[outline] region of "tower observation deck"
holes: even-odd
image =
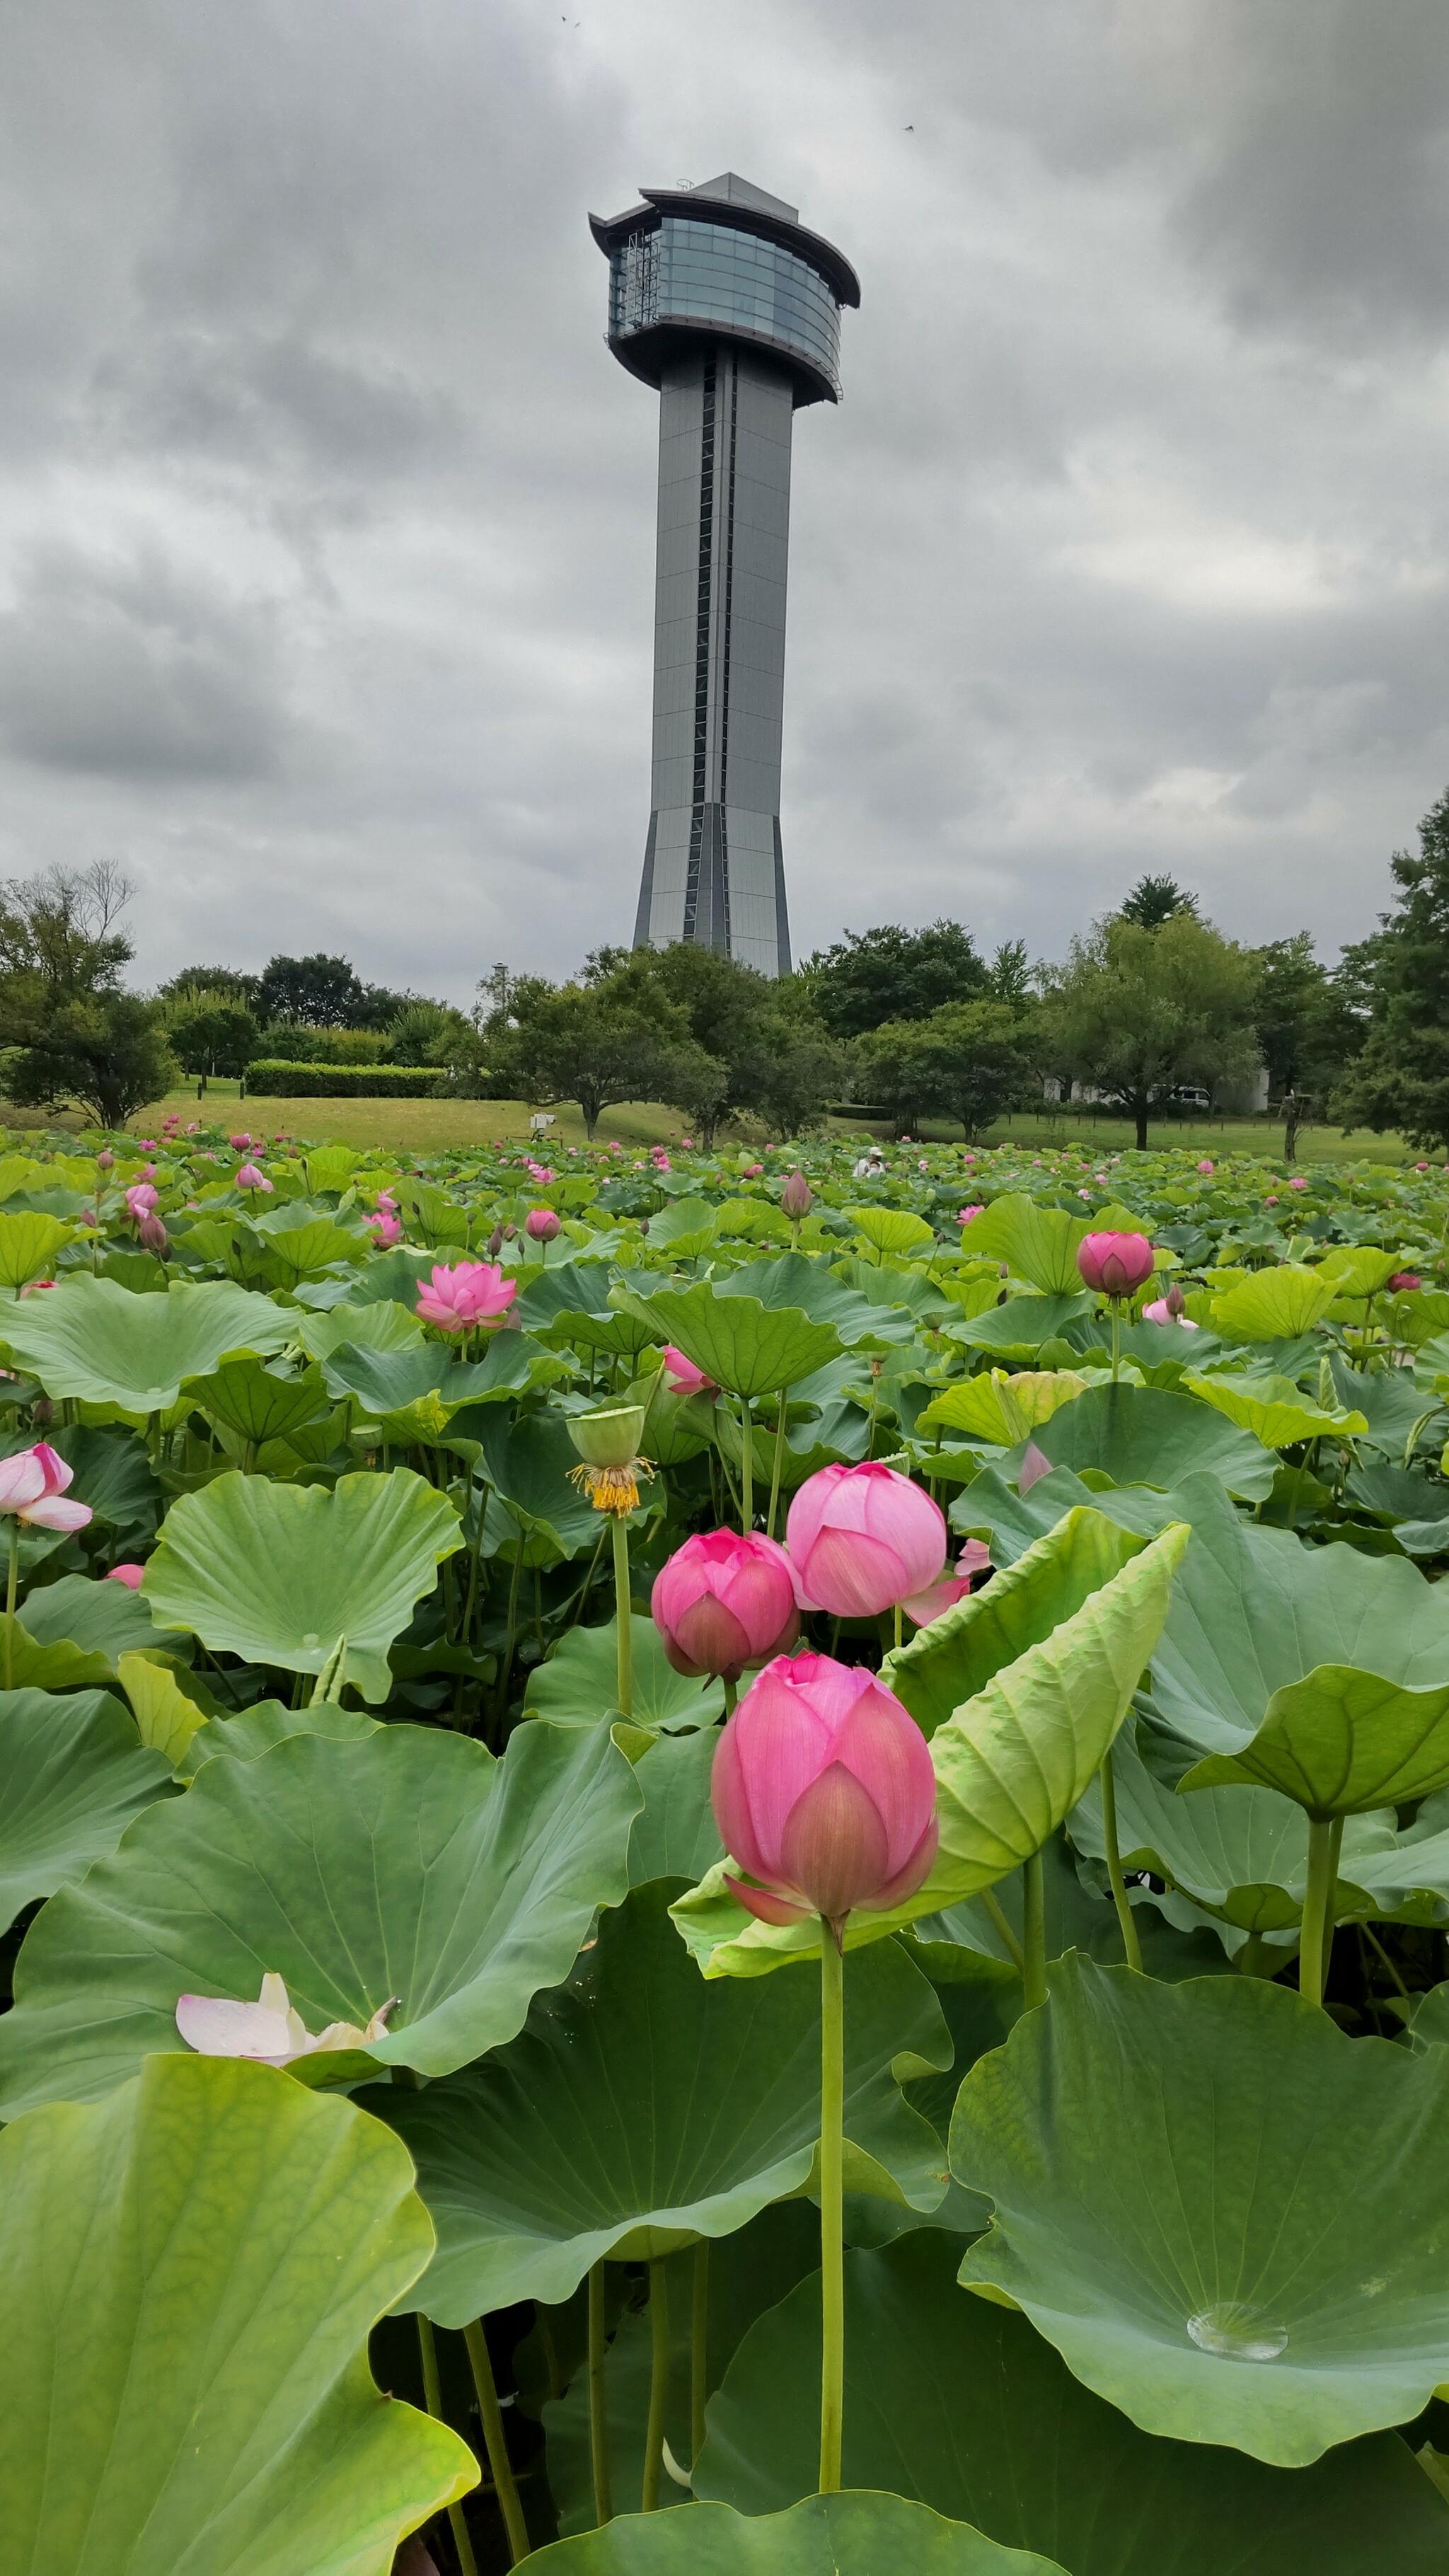
[[[794,410],[817,401],[839,401],[839,311],[860,302],[856,272],[836,249],[800,224],[796,209],[729,173],[693,188],[645,189],[640,204],[613,218],[589,217],[594,238],[610,260],[608,343],[620,363],[661,395],[651,805],[634,945],[700,942],[771,975],[789,971],[791,956],[779,815],[791,444]]]

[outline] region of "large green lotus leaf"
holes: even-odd
[[[813,2497],[780,2514],[748,2519],[722,2504],[693,2504],[661,2520],[657,2515],[619,2516],[598,2532],[583,2534],[534,2554],[540,2576],[880,2576],[880,2570],[911,2570],[911,2576],[1061,2576],[1052,2561],[1001,2547],[967,2526],[948,2522],[923,2507],[890,2494],[842,2493]]]
[[[1449,2057],[1417,2056],[1379,2039],[1350,2040],[1313,2004],[1261,1979],[1218,1979],[1173,1986],[1069,1957],[1053,1970],[1051,2008],[1021,2018],[1006,2045],[967,2074],[951,2125],[951,2166],[959,2181],[994,2200],[994,2224],[965,2254],[960,2277],[1017,2303],[1086,2385],[1155,2435],[1226,2445],[1282,2467],[1305,2466],[1335,2444],[1417,2415],[1444,2377],[1449,2338],[1449,2207],[1436,2183],[1449,2104]]]
[[[279,1971],[310,2032],[339,2020],[363,2027],[391,1996],[401,1999],[384,2036],[365,2048],[297,2061],[305,2082],[352,2082],[390,2063],[441,2076],[516,2035],[535,1992],[567,1976],[597,1910],[626,1893],[629,1826],[642,1801],[631,1767],[606,1732],[574,1734],[538,1723],[518,1727],[500,1763],[472,1739],[396,1723],[354,1742],[297,1734],[254,1759],[208,1761],[185,1796],[140,1817],[119,1850],[37,1916],[15,1969],[15,2008],[0,2020],[0,2084],[8,2116],[45,2098],[94,2099],[130,2076],[148,2053],[183,2050],[174,2009],[183,1991],[254,2001],[264,1973]]]
[[[670,1882],[653,1882],[601,1921],[596,1942],[566,1987],[535,1999],[524,2033],[481,2066],[415,2093],[372,2087],[364,2104],[404,2137],[438,2235],[438,2251],[412,2302],[449,2327],[530,2296],[554,2304],[568,2297],[597,2260],[653,2260],[698,2239],[729,2236],[771,2202],[804,2191],[814,2167],[820,2123],[819,1984],[807,1977],[709,1984],[699,1976],[668,1918]],[[940,2139],[904,2100],[891,2068],[901,2058],[915,2074],[950,2065],[951,2041],[930,1983],[894,1944],[853,1959],[846,1980],[846,2183],[928,2211],[940,2202],[947,2184]]]
[[[38,1378],[48,1395],[116,1406],[128,1413],[145,1415],[175,1405],[183,1380],[211,1372],[229,1352],[273,1353],[281,1349],[293,1328],[287,1313],[268,1298],[248,1292],[231,1280],[173,1283],[162,1293],[134,1293],[112,1281],[82,1272],[5,1313],[0,1337],[14,1358]]]
[[[995,1199],[972,1221],[963,1240],[973,1256],[988,1256],[1005,1262],[1013,1276],[1052,1296],[1067,1297],[1080,1293],[1082,1285],[1076,1249],[1098,1220],[1077,1220],[1053,1208],[1038,1205],[1025,1194],[1016,1191]]]
[[[268,1272],[281,1285],[291,1288],[304,1278],[314,1277],[341,1264],[359,1261],[366,1247],[366,1237],[339,1224],[331,1211],[318,1212],[302,1201],[282,1204],[252,1222],[266,1250]]]
[[[885,1659],[881,1676],[929,1737],[1005,1665],[1042,1641],[1139,1553],[1145,1542],[1091,1508],[1075,1508],[981,1591],[968,1595]]]
[[[476,2483],[476,2463],[453,2431],[377,2390],[367,2364],[368,2331],[427,2262],[431,2232],[398,2141],[342,2100],[316,2097],[262,2065],[196,2060],[158,2061],[101,2107],[56,2106],[33,2113],[0,2138],[0,2268],[6,2280],[6,2333],[0,2367],[0,2569],[4,2576],[142,2576],[387,2576],[399,2538]]]
[[[1195,1472],[1214,1474],[1230,1493],[1255,1502],[1269,1493],[1278,1461],[1252,1434],[1227,1421],[1190,1396],[1159,1388],[1124,1383],[1094,1385],[1031,1434],[1035,1447],[1054,1465],[1095,1470],[1120,1486],[1146,1484],[1165,1491]]]
[[[344,1637],[347,1642],[345,1677],[373,1704],[386,1699],[391,1684],[386,1650],[408,1624],[416,1601],[435,1586],[437,1564],[462,1544],[457,1512],[449,1499],[409,1470],[393,1470],[389,1475],[343,1475],[331,1491],[229,1472],[171,1506],[145,1573],[144,1593],[156,1614],[195,1632],[207,1646],[292,1672],[319,1673]]]
[[[32,1211],[21,1213],[0,1213],[0,1288],[18,1291],[24,1284],[50,1274],[57,1250],[72,1238],[73,1228],[52,1215]]]
[[[1070,1509],[1094,1509],[1120,1527],[1151,1537],[1177,1519],[1194,1526],[1204,1510],[1216,1513],[1233,1508],[1215,1476],[1191,1475],[1164,1494],[1148,1486],[1091,1487],[1066,1466],[1041,1475],[1021,1494],[996,1464],[983,1468],[954,1502],[948,1515],[953,1529],[988,1540],[996,1566],[1007,1567],[1054,1528]]]
[[[1303,1395],[1293,1380],[1272,1374],[1260,1377],[1223,1372],[1205,1375],[1188,1372],[1183,1381],[1185,1388],[1274,1451],[1324,1435],[1342,1439],[1367,1432],[1368,1422],[1361,1412],[1315,1404]]]
[[[251,1760],[295,1734],[315,1735],[341,1742],[359,1742],[378,1732],[379,1723],[358,1711],[347,1710],[334,1702],[306,1703],[295,1709],[278,1700],[258,1701],[234,1717],[211,1717],[190,1739],[180,1768],[190,1777],[213,1758]]]
[[[133,1555],[149,1545],[161,1516],[164,1498],[142,1438],[130,1428],[98,1428],[79,1424],[51,1429],[46,1438],[74,1469],[73,1495],[84,1500],[112,1536],[113,1551],[119,1556]]]
[[[0,1694],[0,1931],[8,1927],[23,1909],[83,1874],[93,1860],[113,1851],[127,1825],[142,1810],[170,1792],[171,1767],[164,1754],[142,1747],[135,1727],[113,1695],[97,1690],[59,1698],[38,1690],[22,1689]]]
[[[1224,1495],[1216,1512],[1194,1512],[1192,1545],[1174,1587],[1172,1602],[1152,1663],[1152,1703],[1174,1731],[1203,1752],[1239,1752],[1261,1723],[1275,1693],[1324,1665],[1356,1666],[1412,1689],[1438,1688],[1449,1673],[1449,1594],[1404,1559],[1366,1556],[1343,1543],[1309,1548],[1290,1532],[1252,1525],[1235,1513]]]
[[[180,1628],[168,1628],[153,1616],[151,1602],[124,1584],[72,1574],[32,1591],[20,1607],[19,1622],[36,1645],[49,1648],[67,1642],[84,1654],[103,1656],[109,1674],[115,1675],[121,1655],[136,1652],[190,1653],[189,1641]]]
[[[1120,1965],[1125,1957],[1121,1932],[1107,1886],[1085,1884],[1067,1832],[1058,1832],[1042,1849],[1045,1947],[1049,1960],[1072,1948],[1105,1964]],[[1013,2019],[1022,2005],[1021,1979],[1001,1930],[980,1899],[967,1899],[933,1916],[920,1918],[909,1928],[908,1945],[939,1988],[961,1977],[976,1981],[982,1969],[1001,1969],[1010,1980]],[[1148,1889],[1130,1891],[1147,1973],[1171,1981],[1230,1972],[1230,1963],[1214,1927],[1182,1932],[1158,1913]],[[996,1905],[1020,1944],[1023,1935],[1024,1883],[1019,1873],[996,1884]],[[1070,1820],[1073,1834],[1089,1803],[1084,1797]]]
[[[1142,1730],[1127,1722],[1112,1753],[1120,1857],[1127,1871],[1149,1871],[1211,1913],[1243,1931],[1263,1934],[1296,1928],[1301,1921],[1308,1868],[1308,1822],[1300,1808],[1270,1788],[1245,1784],[1203,1789],[1182,1798],[1141,1757]],[[1353,1819],[1345,1834],[1337,1890],[1337,1913],[1341,1919],[1377,1912],[1359,1866],[1393,1865],[1398,1848],[1392,1815]],[[1105,1858],[1099,1787],[1094,1782],[1072,1817],[1070,1831],[1075,1847],[1094,1858]]]
[[[1081,2386],[1023,2317],[956,2287],[961,2239],[930,2228],[846,2258],[844,2474],[850,2486],[892,2490],[985,2530],[1003,2544],[1037,2550],[1074,2576],[1357,2576],[1392,2567],[1395,2576],[1440,2576],[1449,2544],[1449,2510],[1397,2436],[1380,2435],[1337,2449],[1315,2467],[1291,2473],[1200,2441],[1156,2441]],[[806,2279],[747,2333],[709,2410],[707,2447],[695,2471],[697,2490],[761,2517],[813,2492],[817,2470],[817,2434],[801,2392],[817,2386],[820,2361],[819,2275]]]
[[[331,1397],[354,1397],[369,1415],[378,1417],[389,1440],[407,1438],[406,1419],[415,1410],[441,1427],[464,1407],[474,1403],[501,1401],[531,1385],[539,1363],[555,1373],[561,1365],[520,1332],[497,1333],[478,1362],[463,1364],[438,1342],[394,1351],[344,1344],[333,1349],[322,1362],[325,1381]],[[390,1426],[401,1417],[405,1427],[400,1431]]]
[[[629,1858],[630,1884],[637,1886],[657,1878],[682,1878],[691,1883],[703,1877],[723,1855],[723,1846],[712,1813],[710,1786],[713,1761],[719,1738],[718,1728],[702,1727],[697,1733],[673,1736],[663,1732],[636,1760],[636,1776],[645,1802],[632,1827]]]
[[[846,1949],[865,1945],[924,1915],[936,1914],[1004,1877],[1043,1846],[1077,1804],[1123,1720],[1162,1625],[1173,1575],[1190,1533],[1176,1524],[1105,1581],[1042,1639],[993,1673],[980,1690],[937,1728],[931,1740],[940,1835],[937,1859],[924,1886],[895,1909],[852,1914],[845,1931]],[[819,1953],[820,1927],[815,1917],[785,1927],[763,1923],[747,1913],[728,1889],[723,1863],[671,1909],[680,1932],[706,1976],[753,1977]]]
[[[598,1627],[573,1629],[561,1641],[548,1661],[533,1667],[526,1685],[525,1712],[569,1726],[610,1724],[619,1716],[617,1685],[617,1621]],[[723,1713],[723,1690],[720,1681],[682,1676],[669,1665],[654,1620],[633,1613],[630,1622],[633,1723],[649,1729],[695,1729],[712,1725]]]
[[[849,1350],[880,1350],[913,1339],[919,1327],[912,1300],[924,1283],[913,1277],[853,1264],[849,1281],[827,1265],[795,1252],[748,1264],[730,1274],[729,1293],[757,1297],[767,1306],[796,1309],[817,1323],[831,1325]],[[867,1279],[884,1287],[880,1296],[862,1284]]]
[[[540,1267],[521,1282],[514,1310],[522,1330],[554,1348],[566,1345],[630,1356],[654,1339],[652,1329],[637,1318],[610,1309],[609,1298],[615,1275],[605,1260],[563,1261]]]
[[[718,1207],[697,1196],[677,1199],[650,1220],[649,1243],[650,1251],[667,1250],[675,1262],[698,1258],[710,1247],[720,1229]]]
[[[927,1403],[917,1418],[917,1435],[946,1429],[1005,1445],[1019,1442],[1086,1391],[1087,1380],[1069,1371],[1043,1370],[1012,1374],[996,1369],[953,1381]]]
[[[998,1306],[994,1301],[977,1316],[950,1321],[942,1328],[946,1339],[970,1349],[982,1349],[1008,1358],[1017,1353],[1034,1354],[1047,1342],[1062,1336],[1068,1325],[1093,1313],[1093,1300],[1080,1289],[1075,1293],[1021,1295]]]
[[[281,1373],[250,1355],[228,1361],[219,1369],[187,1383],[186,1399],[253,1449],[270,1440],[288,1440],[293,1433],[320,1419],[331,1410],[323,1374],[315,1365],[293,1375]]]
[[[1334,1281],[1318,1270],[1301,1265],[1286,1264],[1252,1273],[1213,1298],[1211,1319],[1215,1327],[1228,1338],[1255,1343],[1293,1338],[1310,1331],[1325,1317],[1337,1292]]]
[[[855,1232],[881,1255],[904,1256],[934,1242],[934,1229],[924,1218],[908,1210],[877,1205],[852,1208],[846,1212]]]
[[[1438,1426],[1432,1437],[1436,1450],[1444,1438],[1443,1397],[1425,1389],[1409,1371],[1395,1367],[1379,1370],[1355,1370],[1342,1352],[1333,1349],[1328,1356],[1338,1402],[1365,1415],[1368,1428],[1363,1437],[1366,1444],[1402,1465],[1412,1439],[1428,1439],[1431,1423]]]
[[[468,1418],[471,1437],[476,1438],[481,1455],[481,1471],[504,1508],[514,1545],[523,1542],[531,1551],[525,1562],[556,1563],[598,1545],[604,1527],[601,1517],[572,1478],[580,1462],[562,1415],[548,1410],[516,1415],[511,1407],[487,1406]]]
[[[1449,1683],[1414,1689],[1353,1666],[1319,1665],[1299,1681],[1275,1691],[1258,1732],[1236,1752],[1210,1755],[1188,1772],[1179,1786],[1185,1792],[1246,1780],[1277,1791],[1319,1819],[1364,1814],[1390,1805],[1409,1804],[1449,1784]]]
[[[660,1289],[645,1299],[630,1291],[620,1302],[647,1324],[656,1338],[681,1349],[714,1383],[748,1399],[778,1391],[806,1377],[842,1351],[842,1339],[832,1324],[814,1322],[800,1309],[767,1307],[760,1298],[720,1292],[705,1281],[683,1290]]]
[[[406,1308],[387,1299],[367,1304],[350,1305],[344,1302],[322,1313],[298,1309],[292,1320],[297,1339],[310,1359],[322,1361],[344,1343],[378,1352],[395,1352],[417,1348],[424,1340],[423,1326]]]
[[[1334,1246],[1324,1255],[1320,1274],[1333,1280],[1336,1296],[1361,1301],[1377,1296],[1405,1264],[1400,1255],[1372,1246]]]

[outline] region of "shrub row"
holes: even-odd
[[[249,1096],[280,1098],[317,1097],[436,1098],[447,1076],[432,1068],[367,1065],[349,1065],[257,1059],[247,1067],[246,1084]]]

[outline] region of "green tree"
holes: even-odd
[[[489,1097],[526,1099],[544,1106],[565,1101],[578,1103],[590,1141],[606,1106],[626,1100],[658,1098],[670,1051],[691,1042],[681,1013],[666,1010],[658,998],[652,1015],[610,989],[570,983],[556,989],[532,977],[513,984],[502,1007],[486,1016],[481,1032]]]
[[[1398,851],[1389,864],[1399,894],[1393,911],[1382,916],[1379,934],[1345,955],[1347,993],[1367,991],[1371,1015],[1361,1054],[1335,1097],[1335,1110],[1345,1126],[1398,1131],[1417,1147],[1449,1149],[1449,794],[1447,790],[1420,823],[1418,854]]]
[[[815,1123],[842,1079],[841,1051],[812,1013],[799,978],[769,979],[738,961],[693,943],[676,942],[660,948],[597,951],[584,969],[584,981],[651,1018],[661,1011],[682,1021],[689,1042],[664,1049],[661,1055],[662,1096],[681,1109],[705,1150],[712,1148],[718,1123],[727,1116],[754,1115],[791,1134]]]
[[[913,933],[894,923],[855,933],[807,960],[798,978],[820,1023],[836,1039],[852,1039],[889,1021],[922,1019],[946,1003],[974,998],[987,992],[989,975],[969,932],[954,920],[942,919]]]
[[[368,994],[347,958],[318,952],[302,958],[274,955],[257,983],[256,1013],[264,1023],[293,1021],[316,1027],[361,1026]]]
[[[258,1026],[247,1004],[223,992],[195,989],[172,1000],[162,999],[161,1020],[168,1042],[182,1067],[189,1075],[234,1077],[242,1075],[258,1048]]]
[[[909,1131],[929,1114],[959,1122],[969,1143],[1003,1111],[1023,1104],[1040,1081],[1034,1074],[1037,1035],[1030,1020],[998,1000],[946,1004],[924,1020],[888,1023],[856,1042],[857,1081],[862,1096],[885,1106]]]
[[[198,965],[182,969],[157,988],[157,998],[169,1003],[177,1003],[203,995],[219,995],[255,1010],[259,980],[255,975],[223,966]]]
[[[1256,1028],[1272,1096],[1327,1097],[1362,1044],[1366,1014],[1356,1005],[1351,976],[1345,980],[1318,960],[1311,932],[1303,931],[1249,951],[1257,971]]]
[[[1255,1025],[1256,973],[1251,957],[1184,908],[1151,930],[1117,916],[1100,923],[1089,937],[1072,941],[1067,963],[1053,973],[1044,1016],[1044,1054],[1134,1118],[1138,1150],[1146,1150],[1148,1121],[1185,1082],[1213,1089],[1249,1077],[1259,1060]]]
[[[163,1097],[177,1079],[179,1069],[167,1043],[159,1004],[119,991],[101,991],[57,1004],[32,1042],[9,1062],[6,1085],[17,1104],[57,1107],[72,1096],[88,1109],[102,1128],[120,1129],[135,1110]]]
[[[388,1058],[400,1066],[451,1066],[468,1062],[473,1030],[467,1018],[454,1008],[427,999],[412,999],[393,1015],[386,1029]]]
[[[1197,898],[1179,886],[1171,876],[1154,876],[1149,874],[1143,876],[1125,898],[1120,910],[1120,918],[1141,928],[1151,930],[1160,927],[1168,920],[1183,913],[1199,919]]]
[[[6,1051],[6,1085],[11,1097],[23,1105],[52,1106],[74,1097],[106,1127],[119,1128],[132,1110],[163,1095],[178,1071],[165,1039],[160,1005],[120,991],[120,974],[134,950],[120,923],[133,889],[115,866],[102,861],[81,872],[57,868],[0,886],[0,1044]]]

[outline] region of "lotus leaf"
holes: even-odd
[[[1309,1332],[1324,1318],[1338,1293],[1332,1278],[1315,1269],[1291,1263],[1251,1273],[1212,1299],[1212,1322],[1219,1331],[1231,1339],[1255,1343],[1286,1339]]]
[[[131,1414],[148,1415],[174,1406],[184,1380],[208,1374],[229,1353],[275,1354],[287,1340],[293,1327],[284,1309],[228,1280],[171,1284],[163,1294],[137,1294],[108,1279],[77,1272],[43,1296],[19,1303],[4,1316],[3,1342],[14,1358],[37,1377],[49,1396],[113,1405]]]
[[[843,1341],[833,1325],[815,1322],[798,1308],[767,1307],[758,1297],[721,1293],[702,1281],[684,1290],[660,1289],[645,1299],[630,1293],[626,1308],[649,1326],[656,1340],[677,1346],[717,1385],[748,1399],[779,1391],[808,1375],[841,1352]]]
[[[533,1722],[517,1729],[501,1762],[472,1740],[396,1723],[355,1742],[296,1734],[253,1760],[208,1760],[185,1796],[141,1817],[118,1852],[38,1916],[16,1966],[14,2011],[0,2019],[0,2081],[8,2115],[46,2098],[94,2099],[128,2077],[148,2053],[180,2050],[175,2001],[185,1991],[255,1999],[263,1973],[279,1972],[311,2031],[342,2020],[363,2028],[390,1996],[401,1998],[386,2034],[366,2049],[299,2061],[304,2081],[348,2082],[391,2063],[440,2076],[517,2034],[534,1992],[567,1976],[597,1908],[626,1893],[629,1825],[642,1802],[630,1764],[605,1733],[573,1733]]]
[[[24,1908],[83,1875],[93,1860],[113,1851],[129,1822],[170,1790],[170,1765],[164,1754],[143,1748],[133,1724],[111,1694],[94,1690],[59,1699],[33,1688],[0,1693],[0,1930],[7,1928]]]
[[[1189,1373],[1183,1381],[1187,1389],[1272,1449],[1280,1449],[1324,1435],[1345,1439],[1368,1431],[1365,1415],[1339,1407],[1327,1408],[1307,1401],[1291,1379],[1270,1375],[1260,1378],[1223,1372],[1211,1375]]]
[[[935,1396],[918,1417],[916,1428],[919,1434],[943,1428],[1008,1445],[1022,1441],[1086,1391],[1086,1380],[1068,1371],[1041,1371],[1009,1375],[1000,1369],[956,1381]]]
[[[526,1688],[526,1712],[569,1726],[608,1724],[617,1719],[617,1622],[611,1621],[600,1628],[576,1628],[563,1638],[548,1662],[533,1667]],[[668,1663],[654,1620],[634,1613],[630,1622],[634,1724],[651,1729],[707,1728],[724,1713],[721,1683],[678,1674]]]
[[[1142,1551],[1143,1541],[1092,1509],[1075,1508],[982,1590],[968,1595],[920,1631],[911,1642],[887,1658],[881,1676],[929,1737],[1003,1668],[1081,1609],[1088,1599]]]
[[[0,1213],[0,1287],[13,1291],[51,1272],[57,1251],[72,1238],[72,1227],[53,1216],[33,1211],[24,1213]]]
[[[1254,1435],[1224,1420],[1190,1396],[1160,1388],[1140,1387],[1126,1383],[1093,1385],[1031,1434],[1035,1446],[1052,1464],[1097,1471],[1118,1485],[1146,1484],[1166,1490],[1196,1472],[1212,1473],[1232,1493],[1256,1502],[1270,1491],[1276,1466],[1274,1455]]]
[[[7,2330],[0,2367],[0,2572],[104,2576],[148,2566],[186,2576],[385,2576],[400,2537],[477,2482],[475,2462],[455,2433],[378,2391],[367,2367],[367,2333],[428,2260],[431,2233],[398,2141],[343,2101],[314,2097],[269,2068],[226,2061],[158,2061],[102,2106],[40,2109],[0,2137],[0,2265],[7,2283]]]
[[[408,1470],[394,1470],[390,1475],[344,1475],[331,1491],[228,1473],[171,1506],[145,1575],[144,1594],[156,1613],[196,1632],[206,1645],[291,1672],[320,1673],[341,1640],[346,1639],[345,1677],[373,1704],[386,1698],[390,1685],[386,1649],[407,1625],[415,1602],[435,1584],[437,1563],[462,1543],[453,1503]]]
[[[923,2507],[888,2494],[838,2493],[809,2499],[778,2515],[748,2519],[719,2504],[694,2504],[663,2522],[643,2515],[616,2518],[602,2530],[559,2543],[536,2554],[540,2576],[875,2576],[883,2568],[908,2568],[913,2576],[1061,2576],[1052,2561],[999,2546],[968,2526],[947,2522]]]
[[[1099,1219],[1079,1220],[1053,1208],[1038,1205],[1024,1193],[1013,1192],[994,1199],[969,1225],[964,1239],[973,1256],[986,1255],[1005,1262],[1011,1274],[1047,1294],[1060,1298],[1076,1297],[1083,1285],[1077,1263],[1077,1248]]]
[[[661,1735],[637,1757],[635,1769],[645,1803],[632,1828],[629,1859],[631,1885],[639,1886],[654,1878],[677,1877],[692,1882],[702,1877],[724,1855],[710,1801],[710,1778],[719,1731],[706,1727],[691,1735]]]
[[[1188,1772],[1179,1786],[1185,1791],[1248,1780],[1280,1792],[1318,1819],[1362,1814],[1397,1804],[1409,1804],[1449,1784],[1449,1682],[1414,1689],[1353,1666],[1319,1665],[1298,1681],[1274,1692],[1258,1732],[1236,1752],[1210,1755]]]

